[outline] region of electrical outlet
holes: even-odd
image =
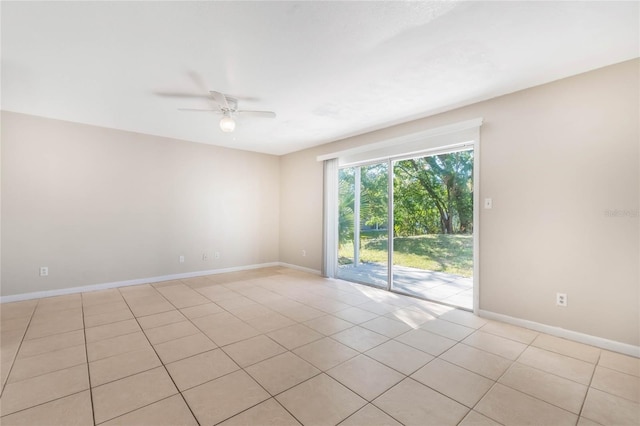
[[[566,307],[567,307],[568,300],[567,298],[567,294],[563,293],[557,293],[556,298],[556,302],[557,306]]]
[[[216,251],[215,253],[214,251],[214,259],[220,259],[220,252]]]
[[[39,271],[39,275],[42,276],[48,276],[48,267],[40,267]]]
[[[202,259],[203,261],[207,261],[208,259],[208,255],[207,253],[203,253],[202,255]]]
[[[185,257],[181,255],[180,257],[179,255],[179,261],[180,263],[184,263],[185,261]]]
[[[487,209],[492,209],[492,199],[490,198],[485,198],[484,201],[484,208]]]
[[[302,257],[306,257],[306,250],[302,249],[304,250],[301,250],[301,253]]]

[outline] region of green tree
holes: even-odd
[[[378,229],[386,227],[388,216],[388,175],[386,163],[380,163],[361,167],[361,195],[360,218],[362,224]]]
[[[355,181],[355,174],[353,168],[339,169],[339,181],[338,208],[339,212],[338,225],[338,238],[340,246],[350,241],[353,241],[354,231],[353,233],[354,221],[354,207],[355,193],[354,189]]]
[[[468,151],[457,152],[400,161],[396,163],[395,174],[397,180],[394,184],[395,193],[394,200],[396,207],[395,213],[397,220],[393,227],[404,233],[416,235],[422,228],[432,232],[437,219],[439,230],[443,234],[471,233],[473,225],[473,151]]]

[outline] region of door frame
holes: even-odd
[[[325,162],[325,173],[331,169],[330,175],[325,174],[325,187],[324,250],[323,270],[328,278],[336,278],[337,264],[337,255],[329,255],[330,250],[337,254],[337,246],[333,246],[337,239],[337,191],[331,193],[331,188],[337,188],[338,170],[342,168],[360,166],[366,164],[386,162],[391,166],[393,161],[467,149],[472,148],[474,153],[473,168],[473,199],[474,203],[473,218],[474,222],[473,239],[473,312],[477,314],[480,308],[480,198],[480,164],[481,160],[480,139],[480,128],[483,122],[483,118],[469,120],[384,140],[379,142],[318,156],[316,160]],[[391,289],[392,269],[393,238],[388,237],[388,272],[387,289],[398,294],[407,295]],[[388,199],[388,223],[392,224],[393,179],[387,179],[390,189]]]

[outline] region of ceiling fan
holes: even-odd
[[[268,118],[275,118],[276,116],[275,112],[269,111],[238,110],[238,99],[216,91],[209,91],[210,97],[217,105],[217,108],[209,109],[187,108],[177,108],[181,111],[194,112],[211,112],[222,115],[220,122],[220,127],[223,132],[233,132],[236,126],[235,117],[240,116],[250,116]]]

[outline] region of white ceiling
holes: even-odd
[[[282,154],[396,124],[622,61],[639,56],[639,2],[629,2],[261,2],[1,2],[2,109],[89,124],[273,154]],[[242,97],[240,109],[275,110],[277,119],[241,118],[234,134],[220,132],[217,115],[177,111],[179,107],[205,108],[211,105],[207,99],[160,97],[157,92],[185,92],[203,95],[209,89]]]

